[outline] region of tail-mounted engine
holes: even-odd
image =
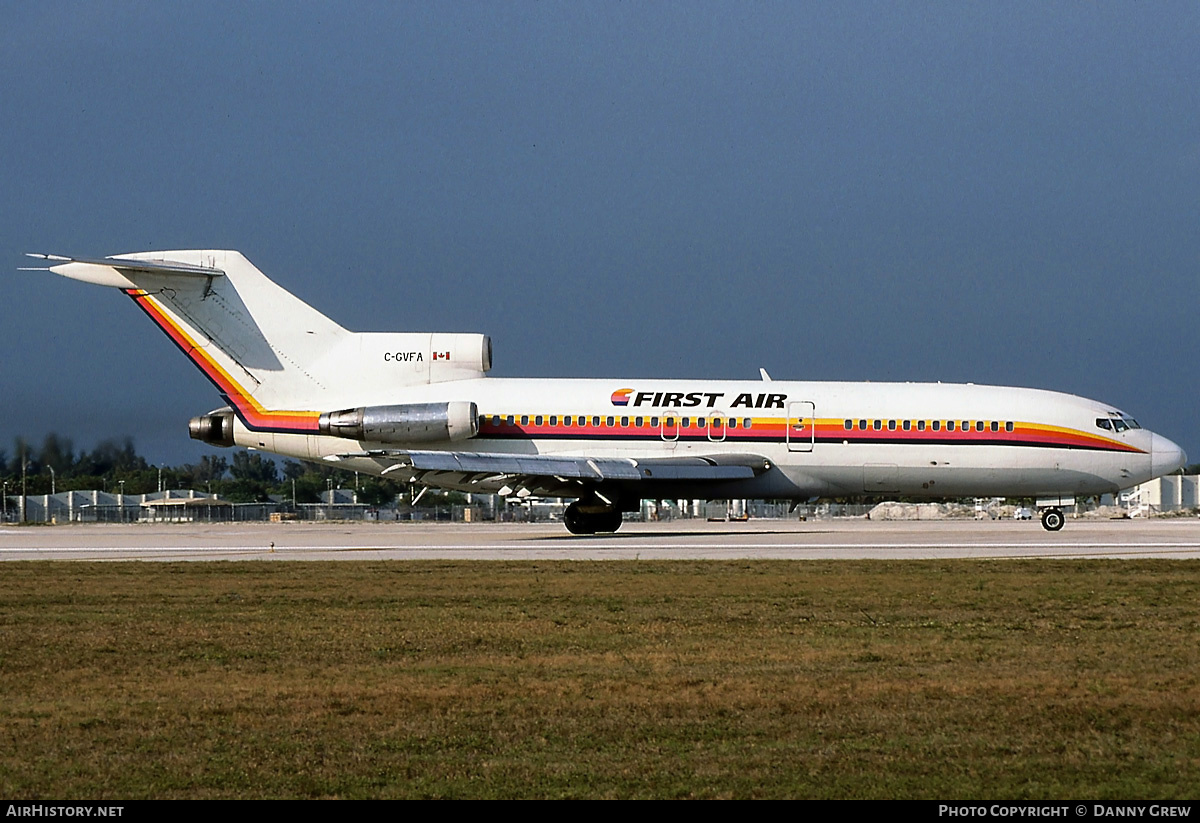
[[[479,430],[477,406],[472,402],[455,401],[446,403],[436,403],[371,406],[324,413],[320,416],[318,425],[321,433],[355,440],[388,443],[426,443],[464,440],[476,436]]]
[[[191,438],[214,446],[229,447],[234,446],[234,415],[231,409],[225,408],[200,416],[194,417],[189,420],[189,434]]]

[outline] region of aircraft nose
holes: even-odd
[[[1183,467],[1187,461],[1186,454],[1177,444],[1158,434],[1153,434],[1151,445],[1152,471],[1154,477],[1165,475]]]

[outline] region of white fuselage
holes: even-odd
[[[730,454],[758,454],[774,463],[772,470],[750,480],[699,484],[640,485],[639,496],[674,496],[792,498],[897,495],[935,497],[1096,495],[1130,487],[1183,465],[1184,454],[1173,442],[1137,426],[1112,406],[1076,396],[1042,390],[962,384],[661,380],[586,380],[481,378],[361,393],[352,402],[369,404],[470,401],[479,407],[479,436],[452,445],[456,451],[649,459]],[[337,437],[248,431],[239,421],[235,428],[236,443],[307,460],[320,460],[386,445]],[[378,475],[390,464],[370,457],[348,457],[339,466]],[[456,485],[470,491],[493,491],[503,483],[475,477]]]

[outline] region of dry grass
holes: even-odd
[[[255,797],[689,797],[1188,798],[1200,795],[1200,567],[1191,562],[1037,561],[868,562],[4,564],[0,593],[0,795],[20,798]]]

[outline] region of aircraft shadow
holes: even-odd
[[[739,529],[717,532],[706,530],[685,530],[669,531],[604,533],[592,535],[571,535],[567,533],[560,535],[547,535],[527,538],[530,542],[543,541],[559,541],[567,537],[580,541],[586,541],[599,539],[610,540],[619,540],[633,542],[650,540],[657,541],[666,538],[687,538],[708,537],[712,538],[781,535],[813,535],[831,533],[831,530],[790,530],[780,529],[774,530]]]

